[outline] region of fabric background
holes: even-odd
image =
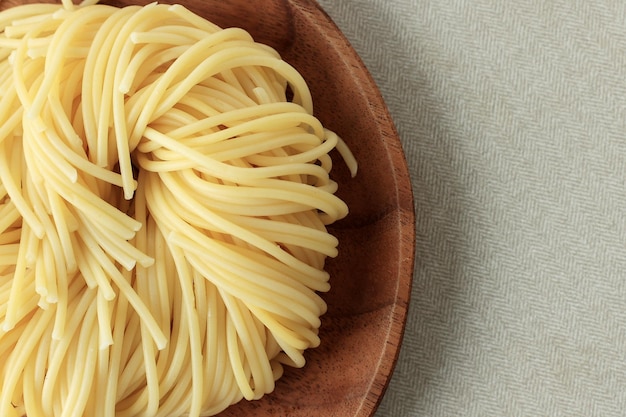
[[[319,0],[321,4],[347,36],[377,81],[397,126],[409,164],[416,204],[417,244],[413,291],[405,338],[396,370],[376,417],[437,416],[626,416],[626,77],[626,2],[615,0]]]

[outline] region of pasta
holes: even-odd
[[[271,48],[255,42],[247,31],[235,28],[222,29],[179,5],[156,4],[118,8],[87,0],[77,5],[65,0],[59,4],[25,4],[0,12],[0,416],[213,416],[241,399],[256,400],[272,391],[285,366],[303,367],[305,350],[319,345],[320,317],[327,309],[321,293],[329,290],[329,274],[324,270],[325,258],[337,256],[338,241],[325,228],[348,214],[348,206],[336,196],[337,184],[330,178],[332,149],[338,150],[354,176],[358,165],[344,142],[313,116],[312,99],[304,79]]]

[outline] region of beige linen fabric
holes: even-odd
[[[626,416],[626,1],[570,0],[320,0],[321,4],[347,36],[372,73],[387,102],[402,139],[413,183],[417,221],[417,249],[413,291],[406,333],[397,368],[376,417],[429,416]]]

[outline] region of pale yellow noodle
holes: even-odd
[[[238,28],[223,29],[179,5],[153,4],[120,8],[96,4],[98,0],[61,0],[56,4],[32,4],[10,8],[0,13],[0,416],[35,417],[83,416],[110,417],[213,416],[241,399],[256,400],[273,391],[284,366],[304,367],[306,350],[320,345],[319,328],[327,307],[320,293],[331,289],[325,259],[339,255],[339,242],[326,227],[348,215],[348,205],[335,194],[339,185],[330,176],[335,151],[355,176],[358,164],[344,141],[313,116],[313,99],[303,76],[270,47],[255,42],[250,33]]]

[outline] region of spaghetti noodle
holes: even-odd
[[[205,416],[215,414],[242,399],[255,400],[272,391],[285,366],[305,366],[304,350],[319,345],[318,329],[327,305],[317,292],[329,291],[329,275],[324,269],[325,258],[337,256],[337,241],[325,228],[348,214],[348,206],[335,195],[338,186],[330,177],[332,149],[338,149],[354,175],[357,163],[341,139],[314,118],[310,93],[303,77],[271,48],[255,42],[243,29],[222,29],[179,5],[113,7],[86,0],[79,5],[63,0],[61,4],[27,4],[0,12],[0,416]]]

